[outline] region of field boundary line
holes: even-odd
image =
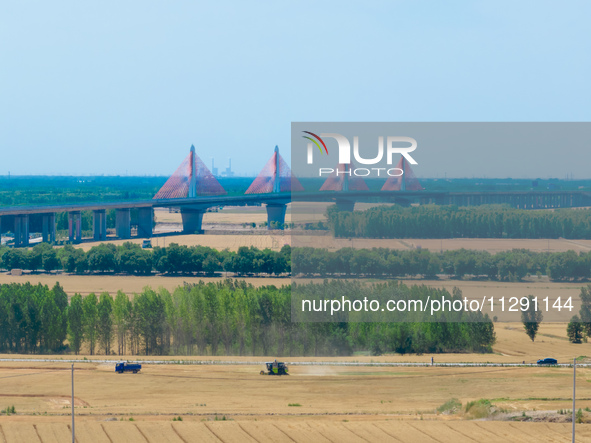
[[[373,423],[373,426],[377,428],[377,429],[381,431],[395,440],[401,443],[403,443],[402,440],[398,439],[397,437],[393,435],[388,431],[384,429],[382,428],[384,427],[379,426],[375,423]]]
[[[225,441],[214,431],[211,428],[206,422],[204,422],[204,426],[220,441],[223,443],[225,443]]]
[[[33,427],[37,436],[38,440],[39,438],[40,443],[44,443],[44,442],[39,432],[36,424],[33,424]]]
[[[370,440],[367,439],[353,431],[344,424],[343,423],[343,428],[345,429],[362,440],[368,443],[371,443]]]
[[[8,443],[7,439],[1,424],[0,425],[0,436],[2,437],[3,441],[3,443]]]
[[[517,438],[524,443],[528,443],[532,440],[529,439],[530,435],[522,430],[515,426],[515,422],[508,422],[508,427],[513,430],[513,436]],[[525,422],[520,422],[523,423],[527,423]]]
[[[245,429],[244,428],[240,423],[237,423],[238,427],[251,438],[258,443],[262,443],[256,438],[249,432]]]
[[[112,439],[106,430],[103,424],[101,422],[100,426],[107,437],[110,443],[113,443],[113,440]]]
[[[414,429],[420,433],[435,441],[439,443],[444,443],[444,442],[435,437],[420,429],[415,426],[414,426],[409,422],[405,424]]]
[[[476,427],[485,432],[499,439],[504,440],[506,439],[505,436],[497,434],[497,433],[493,431],[488,429],[481,424],[484,422],[475,422]]]
[[[464,436],[465,437],[471,441],[477,442],[479,441],[469,435],[459,430],[454,428],[448,423],[445,423],[444,421],[444,426],[446,427],[453,432],[457,433]]]
[[[551,427],[553,426],[548,426],[551,424],[546,422],[545,425],[546,428],[551,432],[557,435],[557,436],[564,437],[564,434],[561,433],[556,431],[556,430]],[[560,423],[562,425],[565,425],[565,423]],[[570,424],[566,423],[567,424],[570,426]],[[556,423],[556,424],[560,424],[558,423]]]
[[[272,427],[273,426],[278,430],[292,441],[292,442],[297,443],[297,441],[295,440],[288,434],[283,430],[276,425],[278,424],[272,423]]]
[[[171,427],[173,431],[179,438],[182,442],[187,443],[188,443],[186,439],[182,436],[174,426],[175,425],[171,423]]]
[[[144,433],[139,427],[138,424],[134,424],[135,427],[142,436],[147,443],[151,443],[150,441]]]
[[[327,440],[331,443],[335,443],[335,442],[321,431],[320,430],[316,430],[313,432],[316,432],[321,436]]]

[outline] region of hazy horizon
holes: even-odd
[[[213,156],[220,171],[232,157],[234,171],[240,175],[256,176],[277,146],[289,158],[291,121],[459,122],[548,121],[574,122],[591,121],[591,58],[590,2],[578,1],[471,2],[459,0],[441,3],[374,1],[367,3],[319,2],[209,3],[182,1],[171,3],[145,1],[82,3],[71,0],[4,3],[0,21],[0,101],[1,174],[134,175],[171,175],[193,145],[208,168]],[[480,161],[421,160],[414,172],[419,176],[460,176],[517,175],[505,161],[477,152]],[[548,160],[537,169],[539,176],[589,176],[587,150],[562,164],[551,158],[554,152],[540,152]]]

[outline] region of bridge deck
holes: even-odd
[[[38,214],[60,212],[71,212],[89,210],[194,206],[206,208],[211,206],[238,205],[253,203],[287,203],[293,201],[329,202],[341,199],[354,201],[358,199],[378,197],[393,202],[402,200],[438,204],[476,205],[490,203],[505,203],[522,207],[528,207],[530,200],[533,206],[542,207],[578,207],[591,205],[591,193],[584,191],[507,191],[503,192],[493,191],[464,192],[428,191],[335,191],[256,194],[226,196],[200,196],[192,198],[140,200],[131,201],[79,203],[56,205],[31,205],[0,207],[0,216],[5,215]]]

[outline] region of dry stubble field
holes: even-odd
[[[564,423],[495,421],[474,421],[462,414],[438,415],[434,409],[454,397],[463,402],[485,398],[490,399],[508,417],[521,417],[524,410],[530,417],[570,406],[571,370],[567,368],[494,368],[388,367],[291,366],[289,377],[258,376],[260,366],[236,365],[215,366],[195,365],[144,365],[142,373],[120,375],[113,373],[113,365],[87,362],[77,364],[75,406],[77,418],[78,442],[135,442],[195,441],[240,442],[245,441],[348,442],[381,441],[460,443],[478,441],[566,441],[571,425]],[[0,401],[14,406],[19,414],[0,417],[1,437],[7,442],[34,441],[46,442],[68,441],[70,377],[68,364],[42,362],[18,363],[0,362]],[[578,405],[583,408],[591,406],[591,369],[580,369],[578,373]],[[591,438],[591,425],[582,424],[577,426],[580,437]],[[182,416],[183,422],[172,421],[177,416]]]
[[[95,356],[76,364],[76,387],[77,441],[82,442],[260,442],[269,440],[283,442],[360,442],[369,441],[461,443],[478,441],[489,442],[568,441],[570,423],[555,411],[571,408],[572,369],[559,367],[378,367],[374,366],[298,365],[292,363],[313,362],[368,363],[383,362],[430,362],[431,355],[329,358],[317,357],[284,358],[290,364],[290,377],[261,376],[262,363],[272,357],[181,357],[187,360],[217,360],[224,365],[149,364],[162,357],[144,358],[141,374],[114,374],[114,364],[95,361],[105,357]],[[37,356],[28,355],[20,362],[0,361],[0,407],[15,405],[17,415],[0,416],[0,442],[51,442],[68,441],[70,404],[70,367],[69,363],[34,361]],[[498,339],[493,354],[446,354],[434,356],[436,363],[453,362],[534,362],[538,357],[552,356],[565,363],[591,350],[588,344],[573,345],[564,338],[565,324],[543,324],[535,343],[529,340],[518,323],[509,324],[497,323],[496,328]],[[462,404],[483,398],[491,400],[500,414],[483,421],[463,413],[437,414],[436,409],[451,398],[457,398]],[[578,368],[577,408],[591,407],[591,368]],[[576,426],[582,442],[591,438],[591,425],[581,424]],[[545,414],[560,422],[540,421]],[[0,358],[12,358],[20,356],[4,355]],[[181,415],[182,422],[172,421]],[[528,421],[521,422],[524,412]]]

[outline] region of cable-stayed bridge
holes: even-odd
[[[504,204],[523,209],[541,209],[591,206],[591,193],[584,191],[519,191],[461,192],[431,191],[423,189],[405,159],[401,158],[397,167],[405,172],[401,177],[389,177],[379,191],[371,191],[361,177],[348,175],[351,165],[338,164],[319,190],[305,190],[281,156],[277,147],[270,158],[244,195],[229,195],[197,155],[193,146],[186,158],[151,200],[137,200],[133,201],[0,207],[0,217],[14,220],[15,247],[29,245],[29,219],[31,215],[39,215],[42,221],[42,241],[54,242],[56,238],[55,213],[68,212],[69,240],[74,243],[82,241],[81,220],[81,211],[93,210],[93,239],[105,240],[107,235],[106,224],[106,209],[116,209],[116,234],[118,238],[125,239],[131,238],[131,209],[138,209],[137,237],[150,238],[153,232],[153,210],[158,207],[169,208],[180,208],[184,233],[201,233],[203,214],[211,207],[256,204],[264,204],[267,212],[268,228],[282,228],[285,219],[286,205],[292,201],[313,202],[334,202],[342,210],[353,210],[356,201],[373,198],[405,206],[415,203],[426,204],[469,206],[488,204]]]

